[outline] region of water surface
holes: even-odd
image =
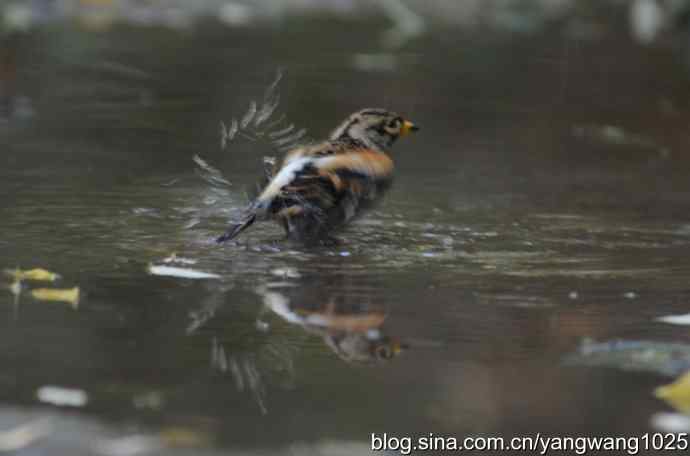
[[[679,55],[666,49],[642,49],[617,30],[590,42],[547,30],[535,36],[431,35],[392,53],[392,71],[365,71],[356,65],[356,55],[376,51],[375,33],[347,34],[348,26],[323,20],[273,31],[235,30],[209,26],[188,33],[120,27],[96,34],[53,25],[19,41],[17,94],[28,98],[33,114],[8,118],[0,128],[4,163],[0,170],[0,247],[2,267],[43,267],[61,273],[60,287],[79,286],[83,295],[78,307],[37,301],[23,292],[16,307],[9,291],[2,296],[0,346],[0,400],[7,406],[35,407],[35,389],[48,383],[87,390],[92,401],[82,410],[87,417],[148,429],[182,426],[206,433],[219,448],[282,452],[332,443],[365,452],[370,433],[470,435],[556,434],[619,435],[648,432],[650,415],[668,408],[650,393],[667,378],[653,373],[634,373],[604,367],[563,365],[563,358],[577,350],[583,338],[690,342],[687,331],[652,321],[660,315],[687,313],[690,230],[687,146],[687,71]],[[309,249],[279,241],[280,229],[269,225],[254,228],[234,244],[219,247],[210,242],[243,208],[261,173],[261,156],[273,153],[266,145],[240,138],[220,148],[219,122],[243,115],[251,99],[259,99],[279,68],[284,68],[280,111],[315,138],[322,137],[350,112],[374,104],[404,113],[423,127],[419,134],[395,146],[396,182],[384,204],[343,233],[341,246]],[[149,275],[146,269],[173,254],[196,262],[178,265],[220,275],[220,279],[194,280]],[[195,173],[195,153],[222,170],[232,186],[212,186]],[[330,32],[314,40],[314,33],[328,25]]]

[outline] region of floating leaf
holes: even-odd
[[[34,299],[45,301],[63,302],[71,305],[75,310],[78,306],[80,295],[80,290],[78,286],[70,289],[58,289],[40,288],[31,290],[31,294]]]
[[[13,270],[5,269],[5,274],[12,277],[16,280],[24,280],[47,281],[52,282],[57,280],[61,277],[59,274],[40,268],[36,268],[28,270],[22,270],[17,268]]]
[[[655,396],[662,399],[677,410],[684,413],[690,413],[690,371],[688,371],[674,382],[670,384],[657,388],[654,392]]]
[[[153,275],[177,277],[191,279],[218,279],[222,276],[213,273],[209,273],[193,269],[168,266],[154,265],[149,265],[148,272]]]

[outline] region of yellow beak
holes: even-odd
[[[404,136],[411,132],[413,132],[419,130],[419,127],[413,123],[409,121],[405,120],[402,125],[400,129],[400,136]]]

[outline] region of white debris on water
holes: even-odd
[[[672,324],[679,325],[690,325],[690,314],[685,314],[683,315],[672,315],[664,316],[656,318],[656,321]]]
[[[655,429],[664,432],[678,433],[690,431],[690,416],[678,413],[661,412],[654,414],[651,418],[651,426]]]
[[[568,298],[572,300],[578,299],[579,297],[579,295],[577,291],[572,291],[568,294]]]
[[[88,396],[85,391],[78,389],[73,389],[56,386],[47,385],[39,388],[36,392],[36,396],[39,401],[42,402],[58,406],[82,407],[88,403]]]
[[[148,272],[152,275],[176,277],[190,279],[218,279],[222,276],[214,273],[211,273],[189,268],[184,268],[171,266],[155,265],[152,264],[148,266]]]
[[[630,291],[623,294],[623,297],[627,299],[636,299],[638,296],[638,294],[634,292]]]
[[[271,275],[272,274],[278,277],[285,278],[292,278],[296,279],[301,277],[301,275],[297,269],[293,267],[285,267],[283,268],[276,268],[271,271]]]

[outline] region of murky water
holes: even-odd
[[[85,415],[134,426],[183,426],[209,435],[220,448],[282,451],[335,441],[354,452],[367,450],[370,433],[470,435],[556,434],[619,435],[649,431],[649,416],[668,407],[652,396],[652,389],[667,380],[660,375],[562,363],[586,338],[690,342],[688,331],[653,321],[657,316],[687,313],[690,231],[690,183],[687,178],[688,74],[677,52],[641,48],[615,30],[593,42],[546,31],[533,37],[431,36],[387,57],[392,71],[369,72],[357,67],[355,55],[371,51],[374,33],[347,34],[348,26],[326,22],[331,29],[315,43],[313,34],[326,24],[305,23],[280,32],[232,31],[210,26],[191,33],[119,28],[97,34],[54,26],[19,40],[16,93],[29,99],[31,115],[16,115],[1,126],[3,165],[0,169],[0,267],[47,268],[63,275],[57,287],[79,286],[82,294],[77,310],[65,304],[31,299],[29,283],[18,299],[4,291],[0,301],[0,400],[8,406],[34,406],[37,387],[60,384],[89,392]],[[349,113],[364,106],[385,106],[405,114],[422,126],[422,131],[394,148],[397,179],[384,204],[342,234],[343,246],[311,249],[279,242],[280,229],[263,225],[242,236],[237,244],[219,247],[210,242],[245,205],[261,172],[261,157],[272,152],[265,145],[240,138],[221,150],[219,124],[243,113],[251,100],[260,97],[280,66],[286,70],[280,86],[282,113],[318,139]],[[175,264],[219,275],[219,279],[195,280],[149,275],[146,268],[173,255],[195,262]],[[195,174],[195,153],[221,169],[233,186],[212,186]]]

